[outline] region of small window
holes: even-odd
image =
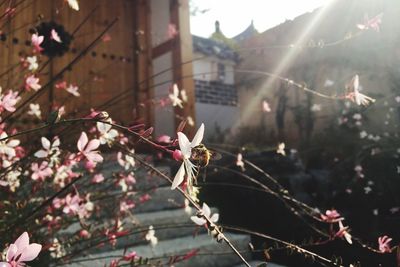
[[[224,81],[225,79],[225,65],[221,63],[218,63],[218,80],[220,81]]]

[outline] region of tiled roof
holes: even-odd
[[[213,55],[221,59],[224,59],[236,61],[239,59],[238,54],[234,51],[235,50],[225,43],[221,41],[208,38],[205,38],[193,35],[193,48],[194,52],[198,52],[203,54],[206,55]]]

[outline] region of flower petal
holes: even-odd
[[[55,147],[59,147],[60,145],[60,139],[58,138],[54,138],[54,141],[52,145],[53,149]]]
[[[48,156],[48,152],[43,150],[40,150],[38,151],[33,155],[38,158],[43,158]]]
[[[216,222],[219,220],[219,215],[220,214],[216,213],[212,215],[210,219],[211,221],[215,223]]]
[[[29,244],[29,237],[27,232],[25,232],[13,243],[17,246],[18,252],[17,250],[16,254],[20,254]]]
[[[101,162],[103,161],[103,157],[99,154],[96,152],[91,152],[87,154],[86,153],[86,157],[88,161],[97,162]]]
[[[7,250],[6,259],[7,261],[11,261],[14,256],[16,256],[17,252],[18,252],[18,248],[15,244],[11,244]]]
[[[185,173],[185,168],[184,163],[182,163],[177,173],[176,174],[172,184],[171,189],[172,190],[176,189],[179,185],[183,182]]]
[[[85,149],[86,152],[92,151],[96,149],[100,146],[100,141],[98,139],[94,139],[90,141]]]
[[[191,147],[193,147],[198,146],[201,142],[203,138],[204,132],[204,124],[203,122],[197,131],[191,143]]]
[[[207,221],[203,218],[200,218],[196,216],[191,216],[191,220],[196,224],[200,226],[204,225],[206,222]]]
[[[211,213],[211,210],[208,205],[204,202],[202,208],[202,210],[207,217],[210,217]]]
[[[181,151],[184,158],[189,158],[191,155],[191,144],[190,142],[184,133],[180,132],[178,132],[178,136],[179,146]]]
[[[88,138],[85,132],[82,132],[80,137],[77,143],[77,146],[78,150],[82,152],[82,150],[83,152],[85,147],[88,142]]]
[[[42,145],[44,149],[49,150],[50,148],[50,142],[47,138],[43,137],[42,136],[41,141]]]
[[[36,258],[40,252],[42,247],[42,245],[36,243],[32,243],[23,250],[21,256],[18,261],[21,262],[30,261]]]

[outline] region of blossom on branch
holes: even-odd
[[[182,153],[183,162],[180,167],[174,178],[171,188],[172,190],[178,187],[184,180],[186,175],[188,188],[190,189],[193,185],[193,179],[195,178],[194,171],[196,171],[196,167],[190,160],[192,153],[192,149],[200,144],[203,138],[204,132],[204,124],[202,123],[195,135],[191,143],[183,132],[178,132],[178,139],[180,150]]]
[[[104,161],[103,160],[103,158],[96,149],[100,146],[100,141],[97,139],[93,139],[89,141],[86,133],[82,132],[80,137],[77,143],[77,147],[80,155],[81,155],[89,161],[95,163]]]
[[[201,212],[204,213],[199,215],[201,216],[191,216],[191,220],[196,224],[200,226],[207,225],[207,220],[203,218],[202,214],[203,215],[208,218],[209,218],[212,223],[216,223],[219,219],[219,214],[217,213],[211,215],[211,210],[207,204],[205,203],[203,203]]]
[[[10,112],[14,112],[16,110],[15,106],[17,102],[22,98],[18,96],[18,92],[14,92],[10,90],[9,90],[7,94],[1,95],[0,96],[0,112],[3,112],[1,111],[6,110]],[[2,90],[2,89],[0,86],[0,94]]]
[[[331,223],[335,223],[345,219],[344,218],[339,216],[341,215],[335,210],[328,210],[325,212],[325,216],[324,214],[321,214],[321,219],[326,222]]]
[[[374,99],[359,92],[359,86],[360,88],[359,81],[359,76],[355,75],[350,82],[346,87],[348,92],[345,96],[345,98],[350,100],[358,105],[362,105],[366,106],[371,103],[375,103],[375,99]]]
[[[378,238],[379,250],[380,252],[385,253],[389,253],[391,252],[390,243],[392,240],[393,239],[385,235]]]
[[[39,244],[35,243],[29,244],[29,237],[27,232],[24,232],[16,241],[9,246],[6,252],[6,262],[0,262],[0,267],[21,267],[26,266],[25,262],[34,260],[40,252],[43,247]]]

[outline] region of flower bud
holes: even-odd
[[[173,153],[173,155],[172,155],[174,160],[178,161],[182,161],[183,160],[183,156],[181,151],[176,149]]]

